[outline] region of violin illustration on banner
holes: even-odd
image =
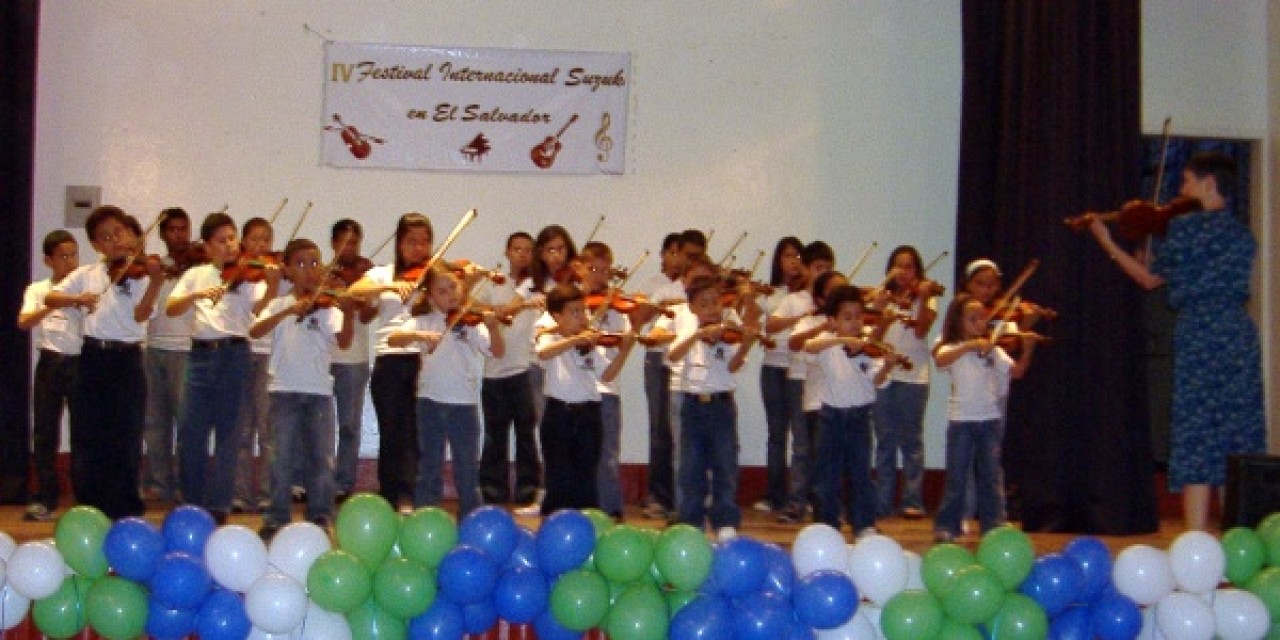
[[[373,149],[370,143],[382,144],[386,141],[381,138],[363,133],[354,126],[346,125],[342,120],[340,114],[334,113],[332,118],[336,125],[326,125],[323,130],[330,131],[339,131],[342,139],[353,156],[358,159],[362,160],[368,157]]]
[[[565,132],[579,118],[576,112],[563,127],[553,136],[547,136],[543,141],[532,148],[530,154],[532,162],[541,169],[548,169],[552,167],[558,154],[562,148],[560,138]]]

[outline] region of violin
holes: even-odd
[[[708,344],[713,344],[720,342],[731,345],[741,344],[746,337],[746,332],[741,328],[733,326],[724,326],[722,330],[718,341],[714,341],[707,339],[703,340]],[[758,342],[766,348],[771,349],[776,348],[776,341],[771,337],[761,334],[757,334]]]
[[[344,284],[344,286],[348,286],[358,281],[375,264],[369,259],[362,256],[358,256],[353,259],[343,262],[340,261],[331,275]]]
[[[1149,235],[1163,236],[1166,232],[1170,220],[1178,216],[1202,210],[1204,205],[1197,198],[1185,196],[1178,196],[1162,206],[1143,200],[1132,200],[1124,204],[1120,210],[1102,213],[1090,212],[1077,216],[1066,218],[1063,223],[1073,230],[1079,232],[1087,229],[1094,219],[1113,223],[1117,234],[1130,241],[1137,241]]]
[[[908,358],[899,354],[892,346],[873,340],[867,340],[861,350],[855,352],[849,345],[844,347],[847,356],[851,358],[861,354],[865,354],[869,357],[874,358],[885,358],[895,360],[902,369],[907,370],[912,370],[913,364]]]
[[[468,260],[464,259],[459,259],[452,261],[444,261],[444,265],[459,277],[465,277],[469,268],[473,273],[477,273],[487,278],[492,282],[499,285],[505,284],[506,280],[506,276],[496,269],[492,270],[476,266]]]
[[[476,326],[484,322],[484,313],[473,308],[464,310],[460,308],[446,313],[446,324],[451,327],[459,325],[472,326]],[[511,319],[499,316],[498,321],[502,324],[507,325],[511,324]]]
[[[640,294],[631,294],[615,293],[611,298],[608,294],[594,293],[585,296],[585,305],[589,311],[596,312],[604,305],[608,304],[610,309],[623,314],[629,314],[641,307],[652,307],[657,308],[659,313],[669,318],[674,317],[674,312],[669,309],[650,301],[647,296]]]
[[[1019,301],[1010,308],[1006,306],[1003,311],[993,305],[989,310],[989,318],[1018,323],[1028,315],[1051,320],[1058,318],[1058,312],[1052,308],[1043,307],[1028,301]]]
[[[901,291],[896,291],[896,283],[891,283],[887,286],[894,295],[894,300],[897,305],[905,307],[911,306],[922,294],[931,297],[939,297],[945,295],[946,287],[932,280],[917,280],[910,285],[902,287]]]
[[[1052,342],[1052,338],[1035,332],[1012,332],[999,335],[994,341],[994,345],[1000,347],[1009,355],[1013,357],[1019,354],[1024,344],[1024,340],[1029,340],[1038,343],[1048,343]]]
[[[140,279],[149,276],[149,264],[162,262],[162,258],[154,254],[143,255],[136,254],[115,259],[108,264],[108,275],[110,280],[115,283],[123,279]]]
[[[240,258],[224,266],[221,272],[221,278],[223,282],[233,288],[244,282],[256,283],[264,280],[267,267],[272,266],[279,267],[281,263],[280,252],[269,252],[255,258],[248,258],[242,254]]]
[[[173,263],[166,267],[166,276],[170,278],[176,278],[180,276],[192,267],[207,264],[210,260],[206,245],[202,242],[194,242],[188,244],[185,248],[171,255]]]

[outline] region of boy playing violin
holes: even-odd
[[[292,293],[271,301],[250,328],[249,336],[256,339],[269,336],[272,342],[269,391],[270,397],[269,419],[275,436],[274,455],[271,460],[271,503],[258,533],[268,542],[290,519],[292,477],[301,460],[307,494],[307,520],[326,528],[332,519],[334,489],[333,458],[336,423],[332,376],[330,372],[330,349],[335,346],[344,350],[351,345],[355,321],[352,305],[347,302],[341,308],[317,304],[324,274],[319,247],[309,239],[291,240],[283,254],[284,272],[293,283]]]
[[[92,211],[85,225],[92,244],[104,260],[72,270],[46,297],[45,304],[52,308],[85,307],[83,328],[84,341],[71,394],[70,426],[73,486],[79,502],[100,508],[111,519],[142,514],[145,509],[137,490],[146,396],[142,351],[146,320],[152,315],[164,276],[160,261],[136,257],[146,265],[146,275],[133,279],[112,273],[111,262],[127,268],[140,248],[141,236],[136,230],[136,223],[121,208],[105,204]]]

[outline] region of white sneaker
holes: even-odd
[[[736,538],[738,534],[735,528],[730,526],[726,526],[719,529],[717,533],[717,540],[721,543],[727,542]]]
[[[752,506],[753,510],[760,512],[768,513],[774,511],[772,504],[768,501],[763,499],[755,502]]]
[[[873,526],[869,526],[862,529],[857,532],[856,537],[859,541],[860,540],[873,536],[880,534],[877,528]]]
[[[516,508],[514,511],[515,515],[523,517],[535,517],[541,514],[541,505],[545,497],[545,490],[538,489],[534,500],[531,504],[521,507]]]

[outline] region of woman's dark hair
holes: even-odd
[[[919,253],[915,247],[908,245],[902,245],[895,248],[890,254],[886,264],[885,273],[888,274],[893,268],[894,263],[899,255],[905,254],[910,256],[915,269],[917,278],[924,278],[924,272],[923,262]],[[886,286],[890,292],[898,293],[898,285],[895,279],[890,279]]]
[[[540,231],[535,240],[534,254],[530,269],[530,273],[535,288],[541,289],[545,286],[548,279],[552,278],[555,274],[550,273],[541,256],[542,249],[548,244],[558,238],[563,240],[566,246],[566,267],[578,257],[577,248],[567,230],[559,225],[549,225]]]
[[[395,261],[394,272],[397,276],[409,267],[400,252],[400,244],[412,229],[425,228],[433,244],[434,242],[434,232],[430,220],[423,214],[416,212],[410,212],[402,215],[398,221],[395,234]]]
[[[786,284],[786,277],[782,268],[781,259],[785,249],[792,248],[796,250],[797,254],[802,254],[804,250],[804,245],[799,239],[793,236],[788,236],[779,240],[776,244],[772,259],[772,263],[769,283],[771,286],[778,287]]]

